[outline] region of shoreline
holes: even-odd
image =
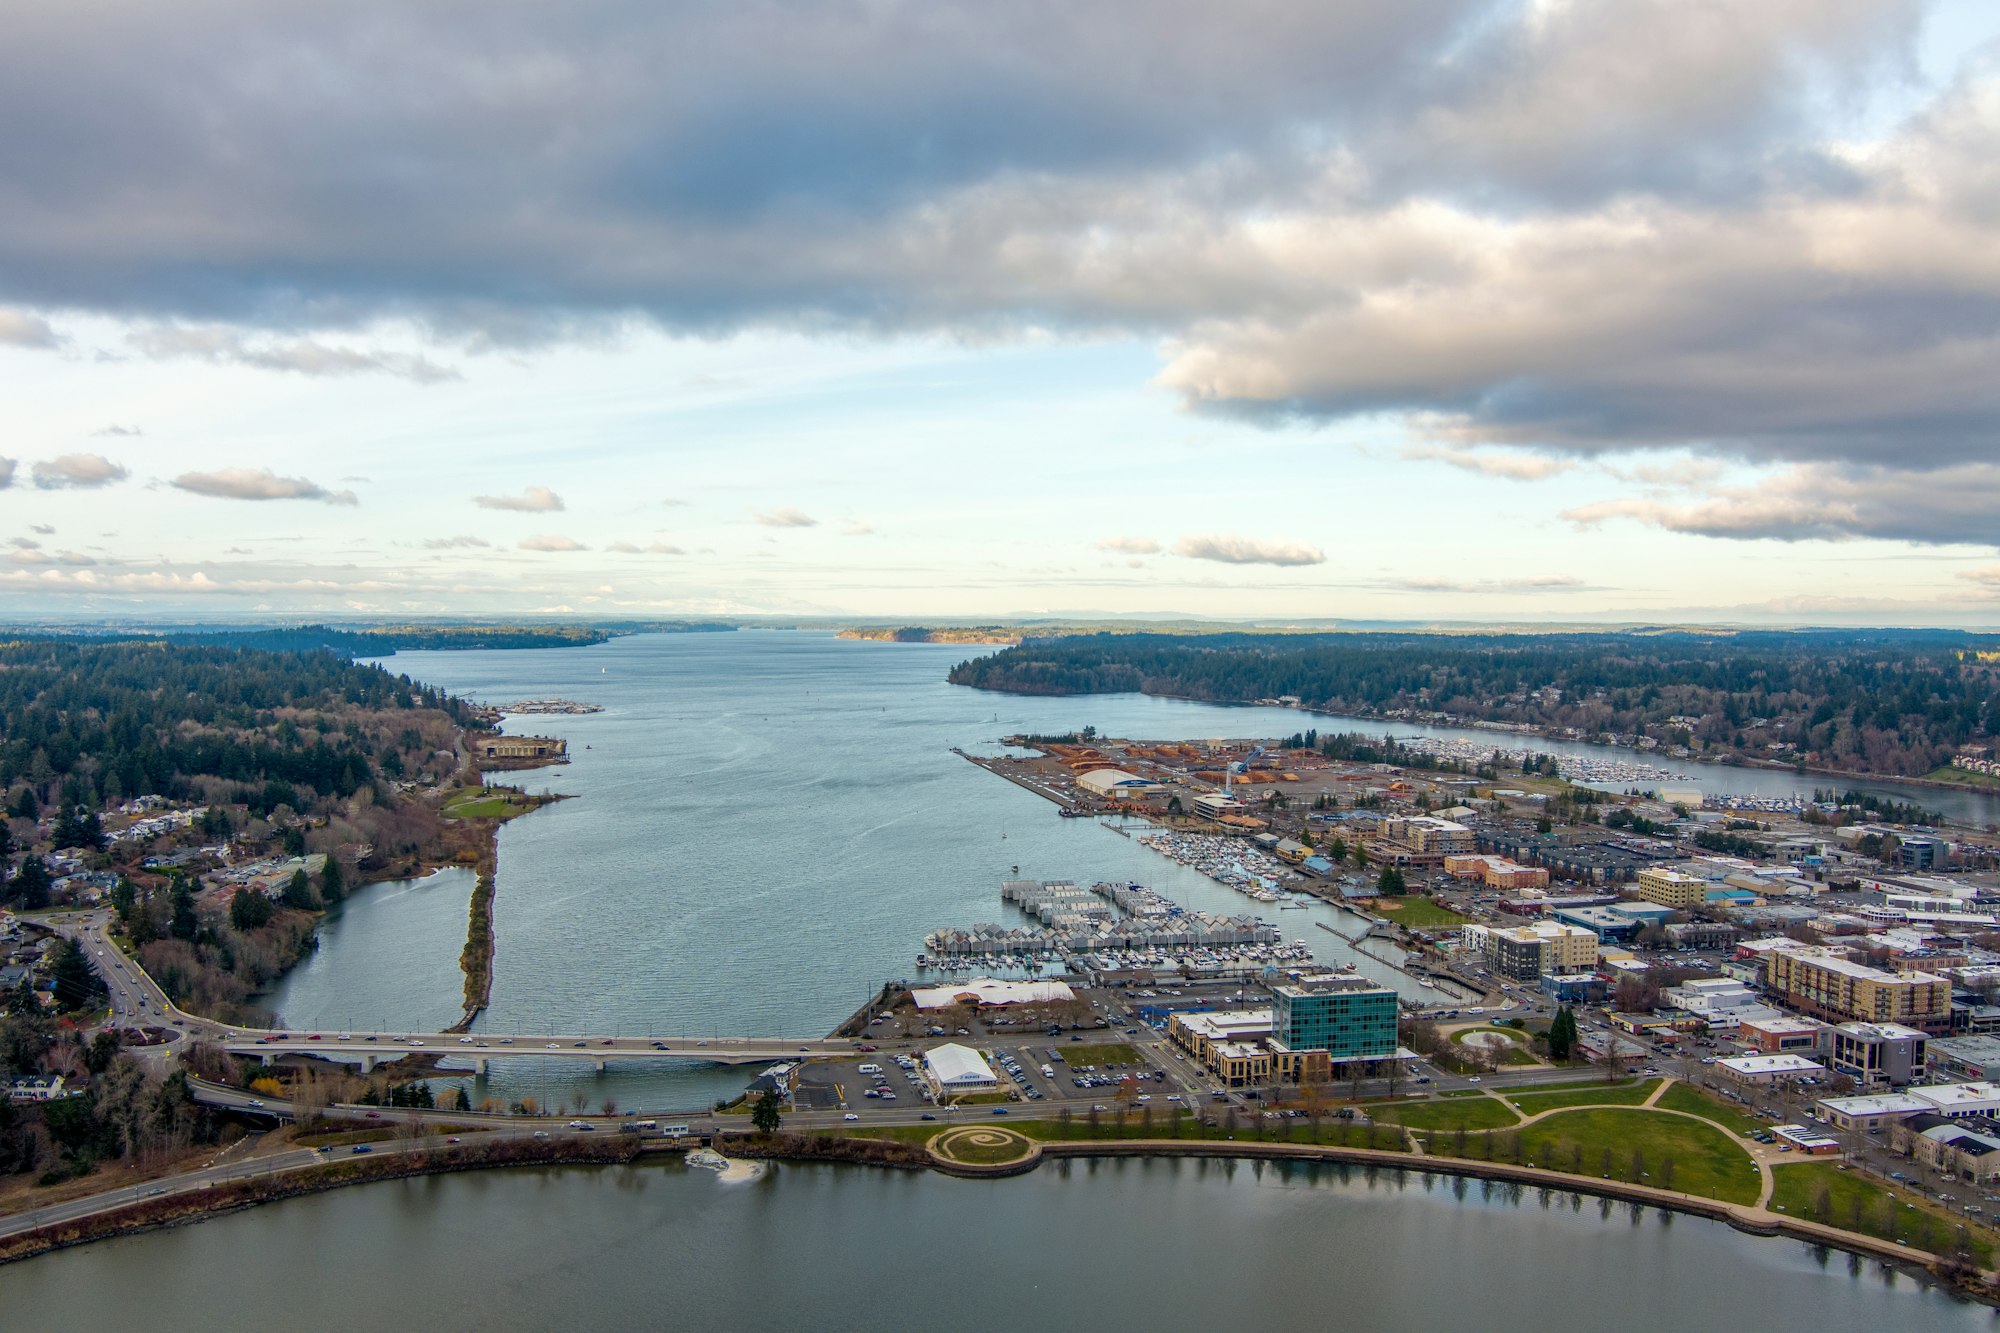
[[[1755,759],[1726,760],[1691,754],[1682,758],[1607,741],[1551,735],[1547,728],[1526,724],[1483,722],[1475,718],[1452,722],[1432,722],[1297,705],[1203,698],[1181,694],[1140,690],[1115,693],[1227,708],[1281,708],[1309,716],[1390,725],[1402,720],[1411,726],[1485,732],[1490,730],[1496,737],[1542,740],[1561,744],[1588,745],[1629,754],[1715,768],[1836,778],[1857,782],[1894,783],[1971,794],[2000,795],[2000,789],[1977,784],[1948,782],[1924,777],[1873,773]],[[1020,698],[1084,699],[1114,695],[1044,694],[969,685],[963,687]]]
[[[996,1181],[1037,1170],[1046,1161],[1107,1159],[1176,1160],[1239,1160],[1350,1167],[1500,1183],[1597,1198],[1697,1217],[1758,1238],[1784,1238],[1853,1254],[1921,1277],[1962,1298],[2000,1309],[1992,1275],[1981,1274],[1976,1284],[1952,1273],[1943,1256],[1789,1215],[1692,1194],[1514,1164],[1346,1146],[1241,1141],[1140,1139],[1036,1141],[1026,1158],[989,1167],[941,1162],[928,1148],[903,1142],[824,1134],[777,1133],[762,1141],[753,1134],[729,1132],[713,1136],[714,1150],[746,1160],[785,1161],[906,1171],[927,1170],[964,1179]],[[517,1167],[630,1165],[643,1157],[681,1151],[693,1145],[649,1145],[628,1134],[596,1140],[523,1140],[327,1162],[270,1177],[190,1190],[166,1198],[145,1200],[21,1232],[0,1241],[0,1266],[99,1241],[188,1225],[273,1203],[353,1186],[434,1175]]]

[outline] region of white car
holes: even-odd
[[[861,1117],[857,1113],[849,1112],[844,1115],[843,1120],[850,1122],[859,1121]]]

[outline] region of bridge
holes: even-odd
[[[233,1055],[258,1058],[265,1064],[285,1055],[306,1055],[343,1063],[358,1063],[365,1074],[378,1064],[414,1056],[451,1057],[471,1065],[475,1073],[485,1075],[491,1059],[523,1057],[587,1060],[600,1073],[613,1061],[673,1059],[735,1065],[855,1054],[857,1039],[611,1037],[579,1034],[502,1035],[482,1033],[460,1036],[413,1032],[333,1033],[267,1032],[237,1027],[218,1037],[216,1043]]]

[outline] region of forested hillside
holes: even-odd
[[[1094,635],[1031,641],[955,667],[949,680],[973,687],[1029,694],[1148,693],[1234,703],[1294,696],[1308,707],[1358,715],[1417,714],[1507,722],[1593,738],[1652,738],[1664,746],[1881,773],[1921,774],[1947,761],[1962,746],[1991,744],[2000,725],[2000,638],[1951,632],[1771,632],[1744,633],[1644,632],[1569,634]]]
[[[0,781],[10,813],[25,818],[52,806],[94,808],[151,793],[182,800],[244,803],[261,814],[282,803],[302,813],[320,803],[350,797],[384,777],[399,778],[428,764],[466,719],[466,706],[442,692],[327,650],[282,653],[208,645],[43,640],[0,644]]]

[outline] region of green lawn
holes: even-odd
[[[1072,1067],[1092,1065],[1102,1068],[1113,1064],[1132,1065],[1144,1063],[1137,1049],[1129,1043],[1116,1042],[1072,1045],[1062,1051],[1065,1061]]]
[[[1386,1125],[1365,1126],[1331,1117],[1321,1121],[1315,1140],[1311,1124],[1304,1120],[1241,1122],[1232,1134],[1226,1123],[1211,1127],[1186,1114],[1173,1118],[1157,1112],[1150,1126],[1134,1113],[1121,1126],[1115,1112],[1100,1114],[1097,1126],[1090,1125],[1087,1115],[1075,1116],[1066,1124],[1058,1119],[1009,1118],[1004,1127],[1039,1141],[1077,1141],[1097,1139],[1234,1139],[1248,1143],[1261,1140],[1375,1148],[1390,1151],[1407,1151],[1408,1144],[1399,1128]],[[915,1126],[887,1126],[848,1131],[851,1136],[922,1143],[953,1124],[982,1124],[983,1116],[941,1116],[940,1123]]]
[[[1770,1207],[1792,1215],[1941,1254],[1949,1251],[1963,1224],[1913,1194],[1892,1190],[1858,1172],[1841,1170],[1829,1162],[1786,1163],[1774,1168],[1775,1188]],[[1994,1264],[1994,1246],[1989,1238],[1967,1230],[1967,1236],[1982,1267]]]
[[[1748,1134],[1768,1127],[1768,1122],[1753,1116],[1685,1082],[1677,1082],[1664,1094],[1656,1105],[1662,1108],[1684,1111],[1706,1118],[1734,1133]]]
[[[1989,775],[1948,766],[1944,766],[1933,770],[1922,777],[1927,780],[1971,787],[2000,787],[2000,779]]]
[[[443,812],[447,816],[464,819],[485,818],[504,818],[533,808],[516,789],[483,787],[475,789],[467,789],[455,794],[444,803]]]
[[[1376,900],[1375,909],[1404,927],[1417,930],[1453,929],[1467,922],[1469,918],[1442,906],[1428,897],[1413,896],[1402,898],[1384,898]]]
[[[1418,1131],[1451,1131],[1461,1127],[1471,1131],[1509,1127],[1519,1123],[1519,1119],[1507,1105],[1493,1098],[1482,1096],[1475,1099],[1460,1099],[1449,1101],[1411,1101],[1400,1104],[1385,1104],[1370,1108],[1370,1114],[1379,1122],[1399,1124]]]
[[[1512,1087],[1505,1095],[1525,1094],[1545,1092],[1557,1092],[1586,1087],[1609,1088],[1620,1088],[1634,1086],[1638,1083],[1636,1079],[1622,1079],[1615,1083],[1606,1083],[1600,1077],[1595,1079],[1529,1084]]]
[[[1432,1135],[1426,1146],[1431,1153],[1531,1165],[1573,1174],[1626,1181],[1740,1203],[1755,1203],[1761,1180],[1750,1155],[1719,1127],[1676,1116],[1663,1116],[1639,1107],[1564,1111],[1525,1129],[1459,1136],[1455,1132]]]
[[[1509,1094],[1509,1099],[1527,1115],[1558,1108],[1597,1105],[1638,1106],[1659,1086],[1660,1079],[1650,1079],[1637,1084],[1613,1085],[1600,1083],[1579,1085],[1565,1091],[1525,1094]]]

